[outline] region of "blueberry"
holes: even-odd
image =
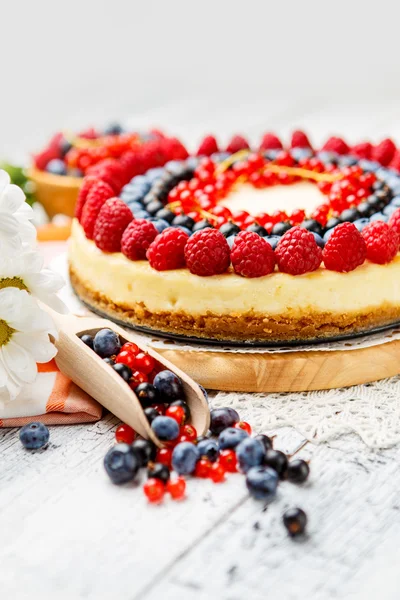
[[[213,225],[207,220],[206,219],[196,222],[193,228],[193,232],[196,232],[202,230],[206,228],[213,228]]]
[[[281,479],[286,475],[288,464],[288,460],[286,456],[283,452],[277,450],[271,449],[267,449],[263,460],[263,464],[270,467],[276,471],[278,475]]]
[[[170,417],[164,416],[158,416],[151,422],[151,427],[156,436],[162,441],[168,441],[175,440],[179,435],[179,426],[176,420]]]
[[[165,164],[165,168],[168,172],[173,174],[178,173],[182,170],[183,162],[178,160],[174,160],[170,161]]]
[[[146,209],[148,213],[152,216],[153,216],[164,207],[163,203],[159,200],[155,200],[146,205]]]
[[[265,458],[266,452],[262,443],[254,438],[246,437],[236,448],[236,453],[241,471],[246,473],[251,467],[260,466]]]
[[[353,208],[350,208],[345,210],[341,213],[339,217],[342,222],[353,222],[358,219],[360,215],[357,209]]]
[[[230,155],[230,153],[229,152],[225,152],[221,151],[223,152],[218,152],[214,153],[211,155],[211,159],[215,162],[221,162],[227,159]]]
[[[227,222],[222,225],[219,230],[223,235],[227,238],[233,235],[237,235],[240,231],[240,229],[236,224],[229,222]]]
[[[178,226],[178,230],[179,229],[185,232],[189,237],[191,236],[193,232],[189,229],[185,227],[181,226]]]
[[[76,177],[81,178],[84,176],[84,172],[81,170],[77,168],[73,168],[68,170],[68,175],[72,177]]]
[[[160,233],[170,226],[170,224],[166,221],[162,219],[158,219],[158,218],[153,221],[152,221],[154,226],[157,230]]]
[[[119,135],[124,131],[122,126],[118,123],[117,122],[113,123],[109,123],[103,130],[103,134],[104,136],[115,135]]]
[[[138,175],[134,177],[133,177],[130,182],[131,185],[143,185],[147,186],[147,189],[150,189],[150,183],[145,175]]]
[[[357,209],[360,217],[363,218],[369,217],[372,214],[373,210],[369,204],[367,203],[369,202],[364,201],[358,205]]]
[[[319,151],[316,156],[320,160],[324,163],[336,163],[338,158],[338,156],[335,152],[327,151]]]
[[[85,334],[80,337],[81,341],[87,345],[87,346],[93,350],[94,348],[93,343],[94,341],[93,336],[92,336],[88,334]]]
[[[215,435],[219,435],[225,428],[232,427],[236,423],[240,421],[240,417],[235,409],[228,407],[226,408],[218,408],[210,411],[210,428],[211,432]]]
[[[139,471],[140,465],[138,458],[133,449],[130,445],[123,443],[119,443],[109,449],[104,459],[104,466],[106,471],[113,483],[118,484],[122,484],[133,480]]]
[[[254,223],[248,227],[247,228],[246,230],[252,232],[257,233],[259,236],[264,237],[268,236],[268,233],[266,229],[260,225],[256,223]]]
[[[183,408],[185,415],[185,420],[186,422],[190,421],[191,416],[191,412],[189,407],[187,403],[185,401],[181,400],[175,400],[169,405],[172,406],[179,406]]]
[[[302,483],[308,478],[310,471],[308,463],[301,459],[296,459],[288,463],[287,472],[287,479],[294,483]]]
[[[281,222],[274,225],[271,232],[272,236],[281,236],[293,227],[292,226],[289,222]]]
[[[66,157],[64,156],[71,150],[72,146],[71,142],[64,137],[60,140],[60,142],[59,146],[62,157]]]
[[[127,204],[131,207],[131,205],[138,205],[137,210],[144,210],[143,200],[144,196],[140,190],[133,190],[129,191],[125,191],[121,192],[119,196],[121,200]],[[133,208],[130,209],[133,211]]]
[[[271,438],[266,435],[262,434],[259,434],[253,438],[261,442],[266,450],[272,448],[273,444]]]
[[[130,209],[132,213],[132,215],[134,215],[139,212],[143,210],[143,206],[137,201],[127,201],[126,203],[127,205]],[[122,197],[121,199],[125,201]]]
[[[272,235],[271,236],[265,237],[265,239],[271,246],[273,250],[275,250],[281,238],[279,237],[281,236]]]
[[[368,218],[360,218],[362,219],[357,219],[354,223],[355,227],[361,232],[369,223],[370,222]]]
[[[356,164],[357,164],[358,160],[356,157],[349,155],[343,155],[338,157],[338,163],[341,167],[352,166]]]
[[[126,365],[122,363],[117,363],[113,365],[113,368],[118,375],[119,375],[125,380],[123,381],[129,382],[129,381],[132,376],[132,371],[129,366]]]
[[[314,219],[306,219],[300,226],[312,232],[314,232],[321,236],[323,235],[323,229],[320,223]]]
[[[192,231],[193,227],[195,223],[194,219],[186,215],[178,215],[173,219],[172,223],[172,227],[183,227],[191,231]]]
[[[371,222],[376,221],[382,221],[386,222],[389,220],[389,216],[384,214],[381,212],[377,212],[370,217],[370,220]]]
[[[394,205],[392,203],[388,205],[382,211],[384,215],[390,217],[398,208],[398,207]]]
[[[268,467],[256,466],[249,469],[246,475],[246,485],[250,494],[255,498],[266,501],[270,501],[275,497],[278,483],[278,477],[275,471]]]
[[[161,167],[155,167],[157,168],[153,168],[149,169],[146,173],[146,179],[152,183],[162,178],[163,174],[165,173],[165,169]]]
[[[289,509],[284,513],[283,518],[283,523],[289,534],[289,535],[293,537],[304,533],[307,523],[307,517],[305,512],[301,509],[296,507]]]
[[[327,230],[332,229],[341,223],[340,219],[335,217],[333,217],[327,221],[326,228]]]
[[[197,448],[201,457],[206,457],[212,462],[216,461],[219,455],[219,447],[217,441],[213,439],[208,439],[206,438],[197,443]]]
[[[47,426],[40,422],[31,422],[20,429],[19,433],[19,437],[21,442],[26,449],[32,450],[39,449],[47,445],[50,435]]]
[[[269,160],[275,160],[277,156],[281,153],[282,150],[280,149],[270,149],[264,152],[265,159],[266,158]]]
[[[119,336],[112,330],[107,328],[98,331],[94,338],[94,350],[99,356],[103,357],[107,357],[118,354],[121,347]]]
[[[141,404],[144,408],[156,403],[159,402],[160,399],[158,391],[155,386],[149,383],[145,382],[138,385],[135,389],[135,393],[139,400]]]
[[[183,392],[182,383],[178,376],[171,371],[167,370],[163,370],[158,373],[154,378],[153,384],[159,392],[163,401],[169,403],[175,400],[183,398],[184,394]]]
[[[167,466],[163,464],[159,463],[155,463],[148,466],[147,473],[148,478],[154,478],[159,479],[165,484],[167,483],[170,477],[170,472]]]
[[[232,427],[228,427],[221,432],[218,439],[219,448],[222,450],[225,449],[236,448],[237,445],[246,438],[248,437],[248,433],[242,429]]]
[[[299,161],[304,158],[308,158],[312,156],[313,155],[313,151],[309,148],[303,148],[298,147],[290,149],[290,153],[295,160]]]
[[[159,413],[154,407],[150,406],[144,409],[144,413],[150,425],[155,418],[159,416]]]
[[[103,363],[104,362],[109,365],[112,366],[116,363],[115,362],[112,358],[109,357],[107,357],[103,359]]]
[[[135,219],[149,219],[150,215],[146,210],[141,210],[139,211],[134,211],[133,213],[133,217],[134,215]]]
[[[156,218],[165,221],[169,224],[172,223],[173,219],[175,218],[175,214],[173,212],[166,208],[161,208],[155,215]]]
[[[320,248],[324,248],[325,244],[325,243],[322,237],[318,234],[312,231],[311,233],[312,233],[317,244]]]
[[[400,196],[397,196],[393,198],[391,202],[391,205],[398,207],[400,207]]]
[[[51,160],[50,160],[46,167],[46,171],[54,175],[56,175],[63,176],[67,174],[67,171],[65,163],[60,159],[53,159]]]
[[[197,447],[193,444],[189,442],[181,442],[174,447],[172,455],[172,466],[175,471],[180,475],[188,475],[194,472],[196,465],[197,461],[200,457],[199,451]]]
[[[156,457],[157,451],[155,444],[148,440],[142,439],[138,439],[133,442],[131,446],[137,458],[140,467],[143,467],[147,465],[149,461],[154,461]]]
[[[237,236],[236,235],[232,235],[227,238],[226,239],[230,249],[232,249],[233,245],[234,242]]]

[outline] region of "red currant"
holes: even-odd
[[[155,403],[157,404],[153,404],[152,406],[160,415],[164,415],[166,411],[165,404],[161,403]]]
[[[230,472],[232,473],[237,472],[237,459],[236,454],[233,450],[229,449],[225,449],[220,452],[219,463],[223,468],[226,472]]]
[[[275,159],[275,161],[278,165],[282,166],[286,166],[290,167],[294,165],[294,160],[290,153],[286,151],[283,151],[279,152]]]
[[[137,369],[142,372],[146,374],[149,374],[154,368],[155,364],[155,360],[149,355],[145,353],[141,352],[136,357],[136,362],[135,364]]]
[[[135,355],[128,350],[122,350],[116,357],[115,362],[117,363],[121,363],[126,365],[131,368],[129,369],[134,369],[136,365],[136,359]]]
[[[117,427],[115,434],[116,442],[121,443],[132,444],[135,438],[135,432],[132,427],[126,424],[122,424]]]
[[[127,342],[122,346],[121,351],[128,351],[133,354],[136,355],[140,352],[140,350],[138,346],[135,343],[131,342]]]
[[[300,209],[295,209],[292,213],[290,217],[290,223],[293,225],[298,225],[304,221],[305,217],[305,211]]]
[[[265,187],[266,186],[264,178],[262,174],[258,172],[254,172],[256,173],[252,173],[249,177],[249,183],[251,183],[256,189],[260,189]]]
[[[166,409],[165,414],[167,416],[172,418],[177,421],[178,424],[181,425],[184,423],[185,417],[185,413],[184,409],[180,406],[176,405],[178,406],[170,406]]]
[[[194,473],[195,476],[201,478],[207,478],[209,475],[212,463],[207,459],[206,459],[201,458],[203,459],[201,459],[197,461]]]
[[[169,468],[170,470],[171,468],[172,454],[172,449],[170,448],[165,447],[158,450],[156,456],[156,462],[159,463],[163,464]]]
[[[167,490],[171,496],[175,500],[179,500],[183,498],[185,494],[186,488],[186,480],[182,477],[178,477],[175,479],[170,479],[167,483]]]
[[[148,376],[145,374],[139,371],[134,371],[130,382],[129,384],[132,389],[135,389],[140,383],[144,383],[148,382]]]
[[[225,477],[225,470],[222,465],[218,462],[216,462],[212,464],[209,474],[209,478],[215,483],[219,483],[224,481]]]
[[[234,426],[235,428],[245,430],[250,436],[252,432],[252,429],[249,423],[242,421],[240,421],[234,424]]]
[[[264,165],[265,164],[265,160],[260,154],[252,153],[247,156],[247,161],[249,165],[253,170],[257,170],[261,169]]]
[[[181,427],[180,431],[180,435],[184,435],[188,437],[190,441],[195,441],[197,438],[197,432],[194,426],[189,424],[186,424]]]
[[[225,219],[229,219],[233,216],[231,212],[228,208],[221,205],[217,205],[217,206],[213,208],[211,212],[216,216],[221,216],[225,218]]]
[[[159,502],[163,499],[165,492],[165,486],[163,482],[159,479],[154,478],[150,478],[144,483],[143,488],[144,492],[150,503],[155,503]]]

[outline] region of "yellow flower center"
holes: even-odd
[[[23,280],[19,277],[15,276],[17,277],[7,277],[0,279],[0,289],[6,288],[9,287],[13,287],[17,288],[21,290],[29,291]]]
[[[7,344],[10,340],[15,330],[9,326],[7,322],[1,319],[0,320],[0,347]]]

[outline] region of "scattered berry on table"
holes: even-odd
[[[210,415],[210,429],[211,433],[215,435],[219,435],[222,431],[228,427],[233,427],[236,423],[240,421],[240,417],[236,410],[229,407],[225,408],[219,408],[211,410]]]
[[[156,462],[159,463],[166,465],[170,470],[172,465],[172,463],[171,465],[172,457],[172,449],[170,448],[165,447],[158,450],[157,451],[156,458]]]
[[[224,273],[228,268],[230,264],[230,248],[223,234],[217,230],[209,228],[198,231],[191,236],[186,244],[184,253],[185,257],[186,265],[190,272],[199,276],[210,276]]]
[[[141,465],[136,454],[131,445],[124,443],[119,443],[109,449],[104,459],[104,466],[106,471],[113,483],[118,484],[122,484],[133,480],[137,474]]]
[[[154,461],[156,457],[157,453],[157,449],[155,445],[151,441],[143,439],[136,439],[131,446],[138,460],[140,467],[148,466],[147,465],[149,461]]]
[[[184,477],[178,477],[174,478],[170,478],[166,486],[167,492],[169,492],[173,500],[181,500],[185,495],[186,487],[186,483]]]
[[[151,427],[156,436],[162,441],[171,441],[176,439],[179,435],[179,426],[177,422],[173,419],[169,417],[165,416],[158,416],[151,422]]]
[[[295,483],[303,483],[308,478],[310,471],[309,466],[307,462],[301,459],[295,459],[290,461],[287,468],[286,474],[288,481]]]
[[[99,356],[103,358],[112,356],[118,354],[120,349],[121,345],[119,337],[115,332],[110,329],[102,329],[97,332],[94,338],[93,346],[95,351]]]
[[[249,437],[246,437],[236,448],[236,453],[239,465],[241,471],[245,473],[252,467],[261,465],[265,459],[266,453],[263,444],[259,441]]]
[[[288,532],[290,536],[296,536],[304,533],[306,528],[307,522],[307,516],[305,512],[300,508],[291,508],[286,511],[283,516],[283,521],[284,525]]]
[[[130,367],[129,368],[126,364],[120,363],[115,363],[112,367],[117,374],[124,379],[124,381],[128,383],[129,382],[132,375],[132,371]]]
[[[172,372],[168,370],[161,370],[155,377],[153,383],[156,388],[159,392],[162,399],[166,402],[171,403],[176,400],[183,398],[183,390],[182,383],[178,376]]]
[[[172,466],[175,471],[180,475],[188,475],[193,473],[196,467],[196,464],[200,456],[198,449],[193,443],[189,442],[183,442],[176,445],[173,450],[172,455]]]
[[[30,450],[34,450],[42,448],[48,444],[50,435],[49,431],[46,425],[40,422],[31,422],[20,429],[19,433],[19,437],[22,444],[25,448]]]
[[[255,438],[253,438],[261,442],[266,450],[267,450],[273,447],[273,443],[272,439],[268,436],[264,434],[260,434],[256,435]]]
[[[136,434],[133,428],[126,424],[122,424],[117,427],[115,434],[116,442],[121,443],[132,444],[136,436]]]
[[[223,467],[219,462],[211,463],[211,467],[209,471],[209,478],[215,483],[219,483],[224,481],[225,479],[225,470]]]
[[[276,471],[268,467],[262,466],[254,466],[247,471],[246,478],[246,484],[250,494],[255,498],[265,501],[271,500],[275,497],[279,479]]]
[[[326,269],[341,272],[348,272],[353,270],[364,262],[366,258],[366,246],[365,241],[355,225],[347,222],[336,226],[325,245],[323,252],[323,258]]]
[[[204,439],[197,443],[197,448],[201,457],[207,458],[209,461],[214,462],[218,459],[219,455],[219,446],[216,440],[212,439]]]
[[[148,499],[150,503],[157,503],[161,502],[165,494],[166,488],[165,484],[159,479],[155,478],[150,478],[144,483],[143,488],[145,494]]]
[[[170,477],[170,472],[169,468],[165,465],[161,463],[152,463],[148,465],[147,472],[148,478],[153,478],[160,479],[165,485]]]
[[[85,334],[80,337],[80,338],[82,342],[86,344],[89,348],[93,350],[94,348],[94,341],[93,336],[92,336],[88,334]]]
[[[222,466],[226,472],[235,473],[238,469],[238,463],[236,454],[234,450],[230,449],[222,450],[221,449],[219,457],[219,462]]]
[[[235,427],[229,427],[225,429],[219,434],[218,441],[219,448],[222,450],[227,449],[231,449],[236,448],[240,442],[247,438],[249,434],[241,428],[237,428]]]
[[[194,473],[195,476],[201,478],[207,478],[209,475],[212,464],[208,459],[204,458],[201,458],[197,461]]]
[[[288,464],[288,460],[286,455],[282,451],[272,449],[268,449],[265,453],[263,460],[263,464],[273,469],[278,475],[281,479],[285,477],[287,470]]]
[[[146,382],[141,384],[137,385],[134,391],[140,402],[143,408],[153,405],[159,401],[159,395],[157,390],[154,385]]]
[[[252,429],[249,423],[248,423],[244,421],[240,421],[234,425],[234,428],[243,430],[244,431],[249,435],[253,434],[252,433]]]

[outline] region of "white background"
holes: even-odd
[[[238,130],[257,137],[262,130],[273,129],[284,134],[294,127],[305,126],[317,137],[326,134],[344,132],[354,137],[398,135],[400,131],[388,131],[388,124],[400,111],[399,4],[392,1],[305,0],[301,2],[259,0],[203,0],[199,2],[176,0],[71,0],[64,2],[49,0],[0,0],[0,156],[19,157],[43,144],[54,130],[102,123],[120,117],[136,122],[158,125],[195,142],[206,130],[227,134]],[[369,127],[369,116],[374,115],[374,128]]]

